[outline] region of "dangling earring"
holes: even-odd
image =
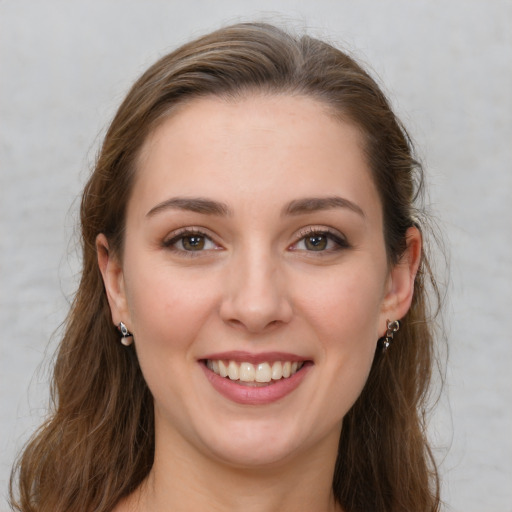
[[[123,322],[118,323],[118,328],[122,335],[120,342],[125,346],[130,346],[133,342],[133,334],[129,332],[129,331],[126,326]]]
[[[393,340],[394,335],[400,328],[400,323],[398,320],[390,321],[388,318],[387,323],[387,330],[385,336],[379,340],[382,347],[382,352],[386,352],[390,345]]]

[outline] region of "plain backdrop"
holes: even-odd
[[[90,169],[105,127],[132,81],[157,58],[184,41],[227,23],[245,20],[267,20],[304,28],[349,50],[366,65],[385,88],[416,143],[428,174],[431,208],[439,219],[451,261],[445,319],[449,343],[449,358],[445,390],[430,427],[443,477],[442,491],[447,510],[459,512],[512,512],[512,31],[512,1],[491,0],[363,0],[269,1],[206,0],[170,1],[96,0],[78,1],[0,0],[0,510],[7,510],[6,490],[12,459],[44,415],[48,389],[48,367],[76,282],[79,268],[74,233],[77,216],[77,197]]]

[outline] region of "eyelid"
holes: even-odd
[[[190,256],[196,256],[203,252],[214,250],[224,249],[217,241],[215,235],[211,234],[210,230],[202,227],[194,226],[186,226],[178,229],[168,234],[162,242],[162,247]],[[302,228],[294,235],[295,241],[289,247],[290,250],[294,250],[298,243],[307,237],[316,234],[326,236],[337,245],[337,248],[324,251],[319,251],[319,254],[323,252],[332,252],[341,249],[348,248],[351,246],[347,240],[345,235],[336,229],[327,226],[317,225],[313,225]],[[204,237],[212,242],[216,246],[215,249],[208,249],[200,251],[189,251],[178,249],[173,247],[179,240],[188,235],[198,235]]]
[[[317,225],[313,225],[302,228],[296,233],[295,237],[296,241],[289,247],[292,249],[301,241],[305,238],[312,235],[317,234],[325,235],[327,236],[338,245],[337,249],[347,248],[351,247],[345,235],[339,231],[333,228],[327,226]],[[318,254],[324,253],[330,251],[318,251]]]
[[[216,240],[216,238],[208,229],[195,226],[188,226],[186,227],[180,228],[166,235],[162,242],[162,246],[168,249],[173,249],[177,252],[183,253],[187,253],[187,255],[197,255],[197,254],[206,251],[187,251],[174,248],[173,245],[177,243],[180,239],[188,236],[199,235],[211,241],[216,247],[217,250],[222,248]]]

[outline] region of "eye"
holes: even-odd
[[[304,245],[307,250],[318,251],[322,251],[327,249],[329,242],[329,238],[324,234],[319,233],[317,234],[313,234],[309,236],[304,238],[303,241]]]
[[[176,234],[162,244],[166,247],[176,251],[195,252],[199,252],[209,250],[214,250],[219,249],[219,246],[207,235],[201,231],[189,229],[185,229]]]
[[[308,228],[308,231],[298,234],[302,236],[297,242],[290,247],[293,250],[298,250],[314,252],[332,252],[350,247],[345,238],[340,234],[335,233],[329,230],[324,229]]]

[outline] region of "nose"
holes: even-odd
[[[224,321],[235,327],[243,329],[251,333],[260,333],[291,321],[293,311],[284,274],[280,269],[280,264],[269,252],[261,251],[247,251],[233,258],[229,266],[225,289],[220,309],[220,315]]]

